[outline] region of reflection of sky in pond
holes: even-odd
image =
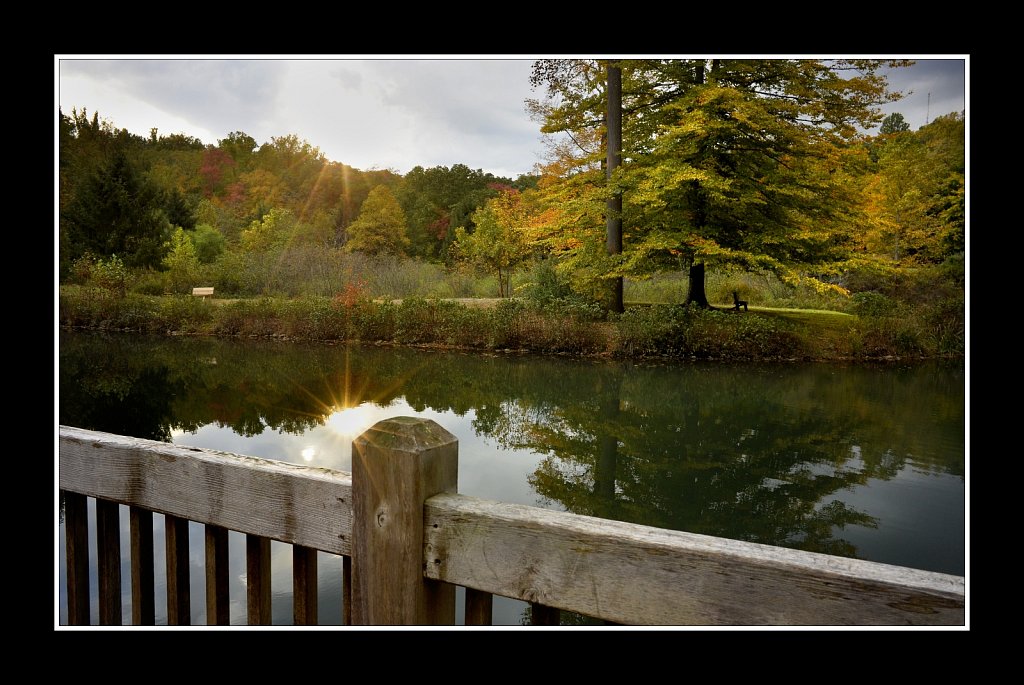
[[[311,429],[300,435],[266,429],[261,434],[249,437],[240,435],[229,428],[211,424],[201,427],[194,433],[172,430],[172,441],[177,444],[201,447],[246,455],[350,472],[352,439],[379,421],[397,416],[417,416],[434,420],[459,439],[459,492],[476,497],[536,506],[539,498],[527,481],[527,476],[535,471],[543,456],[526,450],[508,450],[477,434],[471,423],[475,417],[472,410],[461,416],[449,411],[440,412],[429,409],[417,412],[403,399],[398,399],[383,407],[369,402],[331,413],[322,425]]]
[[[952,540],[966,540],[966,514],[960,477],[916,469],[909,463],[888,480],[871,478],[866,483],[836,493],[823,499],[818,506],[824,506],[839,499],[855,509],[871,512],[878,522],[878,529],[872,529],[853,524],[834,532],[857,547],[859,556],[881,562],[901,565],[908,556],[925,568],[941,567],[949,562],[940,551]]]

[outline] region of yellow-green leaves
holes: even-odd
[[[381,254],[404,255],[410,243],[406,233],[406,218],[402,208],[387,186],[379,185],[372,189],[362,206],[358,219],[348,227],[348,240],[344,246],[347,251],[357,251],[372,254]]]
[[[474,212],[472,218],[476,228],[472,234],[462,227],[456,228],[456,242],[454,248],[458,256],[482,270],[495,273],[499,283],[499,297],[510,296],[510,282],[512,270],[529,256],[533,249],[532,233],[541,216],[538,205],[532,200],[532,195],[513,190],[506,190]]]

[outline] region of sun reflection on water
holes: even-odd
[[[359,435],[375,423],[377,418],[373,405],[366,403],[357,406],[340,410],[331,414],[326,423],[329,428],[339,435],[349,438],[353,438]]]

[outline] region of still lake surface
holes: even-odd
[[[59,342],[58,421],[62,424],[347,471],[351,470],[351,440],[378,420],[404,414],[432,418],[460,439],[459,493],[656,526],[963,575],[966,563],[966,408],[964,368],[962,362],[871,365],[812,364],[626,363],[499,354],[457,353],[385,347],[135,336],[61,332]],[[273,623],[291,624],[291,546],[274,542],[272,546]],[[320,623],[341,623],[341,558],[320,552]],[[244,536],[230,534],[231,624],[245,625]],[[193,625],[205,624],[202,526],[190,524]],[[67,622],[63,523],[56,535],[58,622]],[[519,624],[526,604],[495,597],[495,624]],[[127,508],[122,507],[124,622],[130,624],[130,583],[127,571]],[[165,584],[157,572],[157,624],[166,623]],[[162,516],[156,515],[155,562],[163,568]],[[93,577],[93,622],[97,612]]]

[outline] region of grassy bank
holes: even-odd
[[[540,306],[520,300],[503,300],[490,307],[477,307],[442,299],[406,298],[398,302],[343,297],[258,298],[219,302],[189,296],[125,294],[97,287],[66,285],[60,287],[58,316],[61,327],[178,335],[240,336],[302,340],[351,341],[482,350],[507,350],[608,357],[753,360],[769,359],[826,360],[963,355],[962,313],[959,326],[945,320],[934,323],[885,310],[858,316],[826,311],[755,308],[748,312],[703,311],[678,305],[655,304],[629,307],[623,315],[604,319],[592,308]]]

